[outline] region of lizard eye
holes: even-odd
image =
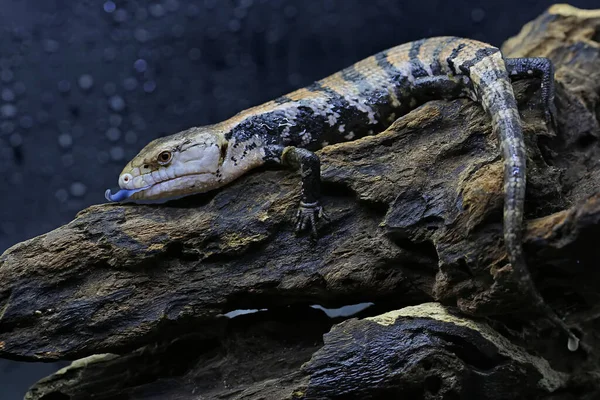
[[[172,157],[172,153],[169,151],[163,151],[158,155],[157,160],[159,164],[164,165],[168,164],[171,161]]]

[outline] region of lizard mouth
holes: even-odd
[[[129,199],[138,192],[145,192],[141,198],[131,199],[132,201],[143,203],[147,201],[153,202],[163,202],[184,196],[190,194],[203,192],[210,189],[214,186],[213,179],[214,174],[210,173],[198,173],[194,174],[188,174],[158,182],[140,188],[128,189],[121,189],[113,194],[110,189],[105,190],[105,198],[110,202],[121,202]]]

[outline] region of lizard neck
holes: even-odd
[[[223,153],[222,163],[218,171],[219,177],[224,185],[245,174],[250,170],[265,164],[265,144],[264,136],[257,134],[242,138],[238,136],[231,136],[227,142],[227,147]]]

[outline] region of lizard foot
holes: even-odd
[[[312,229],[311,230],[311,237],[315,240],[317,237],[317,231],[316,224],[317,220],[322,218],[328,222],[329,218],[318,201],[311,203],[306,203],[301,201],[297,212],[295,228],[296,234],[308,228]]]

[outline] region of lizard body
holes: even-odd
[[[269,102],[243,111],[223,122],[208,126],[194,128],[152,141],[125,167],[119,178],[120,191],[113,195],[108,190],[105,197],[110,201],[159,202],[216,189],[234,180],[251,169],[267,163],[281,163],[300,170],[302,177],[302,196],[296,226],[297,231],[309,227],[316,235],[315,220],[325,215],[319,203],[320,161],[313,151],[330,144],[348,141],[383,131],[398,117],[431,99],[467,97],[479,102],[491,118],[494,133],[498,135],[504,164],[504,238],[509,260],[522,288],[531,293],[538,307],[569,336],[569,349],[577,349],[578,340],[563,322],[545,303],[534,286],[529,274],[522,249],[522,226],[526,178],[526,156],[520,119],[510,77],[541,77],[547,122],[554,124],[554,83],[552,63],[544,58],[504,59],[498,48],[481,42],[454,37],[437,37],[407,43],[379,53],[319,81]]]

